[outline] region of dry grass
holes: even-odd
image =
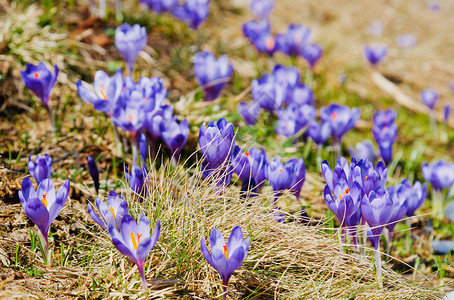
[[[200,172],[190,174],[184,171],[182,165],[176,169],[166,164],[158,170],[151,169],[149,176],[149,195],[141,206],[137,196],[125,190],[132,214],[136,216],[145,213],[153,226],[160,219],[163,228],[158,243],[149,255],[145,269],[149,285],[148,296],[157,298],[190,295],[195,298],[207,298],[218,297],[221,292],[220,280],[215,270],[204,261],[200,248],[200,238],[208,236],[211,229],[217,226],[226,236],[236,224],[242,226],[245,236],[251,236],[251,249],[243,265],[234,275],[229,286],[229,297],[266,299],[273,298],[299,299],[304,298],[319,299],[336,298],[375,299],[427,299],[436,298],[437,294],[418,285],[406,281],[392,271],[385,271],[384,288],[379,290],[370,259],[366,259],[353,252],[349,254],[341,254],[333,235],[326,234],[321,226],[305,226],[298,222],[282,224],[272,220],[269,210],[272,194],[267,192],[246,202],[239,199],[239,190],[235,186],[226,188],[220,193],[212,183],[202,180]],[[28,233],[30,225],[18,204],[9,207],[17,217],[13,223],[11,235],[2,235],[0,251],[12,253],[8,247],[19,245],[20,262],[29,257],[27,265],[35,267],[42,274],[35,277],[28,276],[14,270],[27,268],[9,258],[4,270],[1,296],[7,297],[13,295],[48,298],[57,296],[87,298],[101,297],[106,298],[143,298],[136,268],[129,260],[118,253],[109,240],[108,235],[91,221],[84,205],[71,199],[51,229],[53,233],[54,267],[48,270],[44,269],[41,254],[30,250]],[[63,254],[70,249],[70,254],[63,264],[59,263],[60,249],[56,244],[63,245]]]

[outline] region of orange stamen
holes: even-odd
[[[228,250],[226,245],[222,246],[224,247],[224,254],[227,260],[229,259],[229,257]]]
[[[47,209],[47,201],[46,196],[47,198],[47,193],[43,193],[41,201],[45,206]]]
[[[248,152],[244,152],[245,156],[248,157],[250,153]]]
[[[142,235],[143,234],[138,235],[140,234],[136,233],[137,235],[137,243],[135,237],[135,233],[131,232],[130,235],[134,250],[137,250],[138,246],[140,243],[140,238]]]
[[[282,169],[277,170],[280,172],[282,172]]]
[[[102,95],[104,100],[107,100],[107,97],[103,89],[100,90],[100,91]]]
[[[143,98],[143,102],[146,102],[147,100],[147,98]]]
[[[39,74],[37,71],[34,75],[35,78],[38,79],[39,79]]]
[[[367,180],[368,176],[365,176],[365,180]]]
[[[344,192],[344,194],[348,194],[349,192],[349,188],[347,188]]]
[[[132,124],[133,122],[133,118],[131,114],[128,115],[128,119]]]
[[[266,41],[266,45],[267,49],[271,51],[274,47],[275,43],[273,38],[270,38]]]
[[[110,211],[114,218],[115,218],[115,213],[113,207],[110,207]]]
[[[332,120],[335,121],[338,115],[337,113],[332,113],[331,116]]]

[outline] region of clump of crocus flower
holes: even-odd
[[[194,58],[194,73],[198,84],[204,89],[205,95],[204,99],[207,101],[212,101],[218,98],[222,90],[231,76],[233,71],[233,67],[229,62],[227,55],[223,55],[218,59],[209,51],[205,50],[205,51],[197,53]]]
[[[38,185],[39,184],[45,179],[50,178],[52,169],[52,158],[47,154],[44,155],[46,156],[39,156],[33,161],[31,160],[31,156],[29,156],[28,161],[28,166],[30,175],[34,177]]]
[[[394,121],[397,115],[391,108],[386,111],[379,111],[375,113],[373,119],[374,121],[374,125],[372,130],[373,136],[379,147],[381,157],[387,166],[392,162],[392,147],[397,137],[397,127]]]
[[[365,45],[364,48],[364,55],[371,65],[374,66],[378,65],[383,59],[386,55],[388,50],[387,46],[376,44],[372,44],[374,45]]]
[[[203,161],[202,165],[203,175],[206,178],[216,171],[215,176],[222,176],[216,179],[218,186],[227,185],[230,181],[232,175],[231,172],[231,158],[233,154],[233,150],[235,145],[235,139],[233,125],[232,123],[228,123],[223,117],[216,122],[212,120],[208,124],[203,123],[200,129],[199,136],[199,144],[203,157]]]
[[[309,44],[311,45],[306,45],[302,50],[302,55],[309,65],[311,69],[312,70],[313,70],[316,64],[320,59],[323,53],[323,51],[320,45],[318,44]]]
[[[170,120],[167,122],[163,122],[160,126],[161,136],[164,142],[170,150],[173,161],[175,165],[178,163],[180,154],[182,149],[186,143],[189,135],[189,125],[186,119],[185,119],[179,123],[175,120]]]
[[[232,166],[234,171],[242,182],[242,192],[246,193],[249,191],[256,192],[257,183],[256,180],[258,174],[263,168],[266,163],[266,156],[262,148],[261,151],[256,148],[251,148],[247,151],[243,151],[239,146],[235,146],[232,157]]]
[[[365,140],[362,142],[360,142],[355,145],[355,148],[349,147],[349,149],[350,155],[358,160],[362,160],[360,159],[366,160],[366,159],[372,162],[373,163],[375,162],[377,158],[376,151],[371,141],[369,140]]]
[[[145,4],[156,13],[171,12],[172,12],[174,8],[178,5],[178,0],[141,0],[139,1]]]
[[[99,192],[99,185],[100,187],[99,178],[99,172],[96,163],[92,157],[90,156],[87,157],[87,162],[89,173],[93,180],[95,188],[97,195]]]
[[[44,63],[41,62],[36,66],[32,64],[27,64],[25,71],[20,70],[21,77],[27,87],[41,100],[45,107],[48,114],[49,120],[54,131],[55,131],[55,121],[54,116],[48,102],[49,100],[50,93],[56,82],[59,70],[56,64],[54,67],[54,72],[49,71]]]
[[[138,23],[132,26],[127,23],[125,23],[120,26],[116,28],[115,35],[115,44],[118,50],[125,61],[129,69],[131,75],[133,74],[133,70],[135,62],[140,51],[146,46],[147,42],[147,33],[145,27],[141,27]]]
[[[450,188],[454,183],[454,163],[449,162],[445,162],[443,159],[439,161],[428,164],[426,161],[422,166],[422,174],[425,180],[431,183],[432,187],[432,200],[433,213],[437,218],[442,219],[444,216],[444,201],[443,190],[446,188]]]
[[[430,109],[430,114],[431,126],[432,130],[436,132],[437,126],[436,124],[435,111],[434,109],[437,101],[438,101],[439,97],[439,92],[435,90],[431,89],[425,89],[420,92],[421,99],[426,106]]]
[[[87,209],[89,214],[93,220],[95,222],[100,226],[107,229],[110,224],[115,227],[120,232],[120,227],[123,217],[129,213],[128,202],[123,198],[122,194],[120,198],[115,191],[111,190],[108,195],[106,204],[98,197],[95,198],[95,202],[96,210],[93,209],[92,205],[88,204]]]
[[[283,53],[292,56],[302,56],[303,51],[310,41],[312,36],[312,31],[308,28],[307,28],[302,25],[290,24],[286,32],[282,34],[277,34],[276,37],[277,48]]]
[[[248,103],[244,102],[240,102],[237,107],[238,112],[239,112],[245,121],[247,125],[254,125],[259,117],[261,112],[261,108],[259,104],[256,102],[252,102]]]
[[[22,187],[19,193],[20,202],[26,214],[38,227],[38,234],[45,256],[47,266],[51,266],[51,252],[49,248],[48,237],[48,232],[51,224],[58,215],[66,202],[69,194],[70,183],[68,178],[56,193],[52,180],[48,178],[41,180],[36,191],[31,181],[27,176],[22,182]]]
[[[223,298],[226,299],[227,293],[227,286],[230,278],[235,270],[241,266],[249,251],[250,237],[243,240],[243,233],[240,226],[236,226],[232,231],[226,244],[222,234],[219,229],[213,228],[210,234],[210,238],[211,254],[208,249],[204,237],[201,240],[201,250],[204,257],[209,264],[217,270],[222,280],[223,289],[224,293]]]
[[[259,19],[266,19],[269,15],[274,7],[274,0],[252,0],[250,4],[250,8],[253,14]]]
[[[138,223],[129,215],[124,215],[121,221],[120,230],[117,230],[117,226],[108,223],[108,231],[114,245],[120,253],[130,258],[136,265],[138,267],[142,283],[143,290],[145,291],[147,286],[144,271],[144,267],[147,255],[156,244],[159,238],[161,227],[159,219],[151,237],[150,236],[150,224],[148,218],[144,215],[141,216]]]

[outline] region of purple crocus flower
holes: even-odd
[[[160,107],[156,110],[149,112],[145,113],[145,121],[144,125],[146,129],[150,134],[152,139],[152,144],[151,148],[154,149],[154,145],[161,136],[161,132],[160,130],[161,124],[173,119],[173,107],[169,105],[165,105]]]
[[[35,190],[31,181],[27,176],[22,182],[22,187],[19,193],[20,202],[26,214],[39,228],[39,237],[45,253],[47,265],[50,266],[51,261],[47,236],[51,224],[58,215],[66,202],[69,194],[70,183],[68,178],[63,184],[56,193],[53,183],[49,178],[42,180],[38,186],[37,190]]]
[[[317,145],[321,145],[324,144],[331,134],[332,130],[331,123],[329,122],[324,122],[320,124],[320,123],[313,121],[308,128],[307,133],[311,138]]]
[[[364,195],[361,202],[361,209],[362,215],[365,220],[369,225],[374,235],[376,249],[378,249],[379,245],[380,236],[384,228],[388,223],[392,215],[393,203],[391,198],[388,192],[383,189],[384,188],[379,187],[376,191],[371,191],[369,195]]]
[[[176,162],[178,161],[180,153],[187,141],[189,134],[189,126],[188,121],[185,119],[179,123],[175,120],[169,120],[171,121],[161,123],[161,127],[160,125],[162,139],[170,150]]]
[[[138,101],[145,111],[154,111],[158,109],[164,104],[165,99],[167,95],[167,90],[164,86],[164,82],[161,78],[157,77],[150,77],[152,78],[145,77],[141,77],[139,81],[134,88],[135,91],[139,92],[139,99],[130,99],[130,101]],[[129,98],[134,98],[131,91]]]
[[[250,237],[243,240],[243,233],[240,226],[236,226],[232,231],[226,244],[222,234],[219,229],[213,228],[210,234],[210,238],[211,254],[208,249],[204,237],[201,240],[201,250],[204,257],[211,266],[216,269],[221,277],[224,291],[224,299],[226,299],[226,292],[229,279],[236,269],[238,269],[242,264],[249,251]]]
[[[140,195],[141,196],[141,200],[143,200],[142,198],[146,197],[147,191],[147,180],[148,172],[145,166],[141,167],[137,165],[132,165],[132,169],[130,174],[126,168],[125,169],[125,176],[128,183],[130,187],[133,192]]]
[[[279,120],[277,125],[276,132],[287,137],[292,136],[296,134],[305,126],[316,119],[316,111],[314,106],[310,105],[304,105],[300,106],[294,103],[290,103],[286,109],[279,110],[278,115]]]
[[[421,91],[420,95],[422,100],[427,107],[432,110],[434,109],[435,105],[439,98],[439,93],[436,91],[432,89],[425,89]]]
[[[354,127],[356,123],[360,118],[361,112],[360,108],[354,108],[350,109],[348,106],[344,106],[337,104],[332,104],[327,107],[322,107],[320,110],[320,117],[323,123],[327,122],[331,124],[332,131],[332,135],[335,140],[340,141],[343,135],[348,131]]]
[[[408,209],[408,205],[407,201],[411,187],[411,185],[406,178],[401,184],[394,187],[388,187],[387,191],[393,203],[392,208],[391,214],[387,228],[388,228],[390,240],[395,226],[398,222],[404,218],[407,213]]]
[[[130,215],[125,215],[122,220],[120,228],[120,233],[113,224],[108,224],[108,230],[113,243],[119,252],[128,257],[137,265],[141,277],[143,290],[145,291],[147,285],[145,280],[144,267],[147,255],[156,244],[159,238],[161,227],[159,219],[151,237],[150,236],[150,224],[147,217],[143,214],[140,218],[138,224],[135,221]]]
[[[284,165],[280,162],[279,158],[275,157],[269,162],[265,171],[265,175],[269,182],[274,192],[279,193],[284,190],[291,188],[293,182],[294,176],[294,167],[293,163],[288,163]]]
[[[301,55],[303,48],[310,42],[312,35],[312,31],[308,28],[301,25],[290,24],[285,34],[276,34],[276,43],[279,50],[280,51],[288,55],[296,56]]]
[[[88,155],[87,160],[88,168],[90,175],[92,178],[94,183],[95,189],[98,194],[99,190],[99,172],[96,163],[92,157]]]
[[[254,160],[257,161],[261,162],[260,166],[258,167],[256,177],[255,175],[254,180],[257,186],[257,191],[259,192],[267,179],[266,176],[266,170],[268,165],[268,161],[267,156],[263,148],[262,147],[260,151],[256,148],[251,148],[249,152],[250,152],[250,156],[254,157]]]
[[[450,104],[446,104],[444,110],[444,119],[447,124],[448,122],[448,121],[451,111],[451,106]]]
[[[394,123],[395,119],[396,119],[397,115],[395,111],[391,109],[385,110],[387,111],[380,110],[374,113],[373,118],[373,122],[375,126],[381,127],[388,126]]]
[[[209,51],[205,50],[205,51],[196,53],[194,60],[194,73],[198,84],[204,89],[205,95],[204,100],[208,101],[212,101],[218,98],[222,90],[231,76],[233,71],[233,67],[229,62],[227,55],[223,55],[216,60],[216,57]]]
[[[408,183],[407,185],[410,189],[409,194],[407,200],[407,216],[412,217],[410,216],[414,216],[415,211],[423,204],[426,199],[427,195],[427,185],[426,183],[422,184],[418,181],[416,181],[413,186],[413,187]]]
[[[52,158],[47,154],[44,155],[46,156],[39,156],[33,161],[31,160],[31,156],[29,156],[28,162],[28,166],[30,175],[34,177],[38,185],[39,184],[45,179],[50,178],[52,169]]]
[[[377,158],[376,152],[374,147],[371,141],[369,140],[364,140],[363,142],[357,143],[354,149],[351,146],[349,149],[350,155],[358,160],[363,159],[363,160],[367,159],[372,162],[375,162]]]
[[[115,72],[114,76],[110,77],[107,73],[101,70],[97,71],[95,75],[93,84],[94,90],[90,89],[83,85],[82,81],[79,81],[76,83],[79,96],[85,102],[93,104],[95,110],[107,113],[108,115],[112,115],[117,101],[119,98],[122,91],[123,83],[123,78],[122,73],[120,68]]]
[[[254,20],[244,23],[242,29],[243,29],[243,33],[245,36],[247,38],[253,43],[263,36],[269,36],[271,33],[271,26],[269,20],[265,19],[263,19],[258,21]]]
[[[160,13],[169,11],[169,12],[173,10],[178,4],[178,0],[141,0],[139,1],[145,4],[156,13]]]
[[[394,123],[389,126],[384,126],[382,127],[374,126],[372,131],[374,139],[377,143],[379,147],[381,157],[382,157],[386,165],[390,164],[392,160],[392,147],[397,137],[397,127]]]
[[[108,195],[106,203],[97,197],[95,198],[96,212],[93,208],[91,204],[87,204],[87,209],[89,214],[95,223],[104,228],[107,229],[109,225],[113,226],[119,231],[124,216],[128,215],[129,211],[128,204],[126,200],[121,195],[121,199],[115,191],[111,190]]]
[[[294,88],[289,90],[287,94],[289,98],[288,99],[290,103],[294,103],[300,105],[308,104],[309,105],[313,105],[314,99],[314,95],[312,89],[307,86],[303,84],[299,83],[294,87]]]
[[[292,175],[293,173],[293,178],[291,183],[290,185],[290,189],[292,192],[296,197],[298,200],[300,197],[300,193],[303,185],[305,181],[306,170],[304,162],[305,161],[301,158],[297,159],[292,159],[287,162],[286,166],[288,165],[292,166],[293,170]]]
[[[446,188],[451,187],[454,183],[454,163],[446,162],[443,160],[439,160],[441,161],[434,162],[428,165],[427,162],[423,163],[422,168],[422,174],[425,180],[430,182],[433,188],[440,191]]]
[[[356,159],[352,157],[352,164],[354,168],[359,167],[360,169],[360,175],[356,171],[354,174],[354,180],[358,181],[362,188],[362,195],[368,195],[373,190],[375,190],[380,187],[384,188],[387,182],[388,170],[382,161],[379,161],[375,167],[375,169],[373,165],[369,160],[362,160],[356,161]]]
[[[209,11],[210,0],[185,0],[184,3],[176,7],[173,11],[173,15],[187,24],[193,29],[197,29],[206,19],[208,17]]]
[[[251,86],[251,90],[253,101],[257,102],[264,109],[269,111],[273,111],[278,109],[284,105],[287,95],[287,84],[277,82],[273,75],[266,74],[258,79],[253,79]]]
[[[139,146],[139,150],[141,157],[143,165],[144,164],[145,164],[148,153],[148,147],[146,135],[143,133],[140,134]]]
[[[368,33],[374,36],[379,36],[382,34],[383,30],[383,24],[379,21],[375,21],[371,23],[367,28]]]
[[[311,68],[312,69],[314,68],[317,62],[318,62],[322,55],[323,51],[320,45],[316,44],[309,44],[311,45],[307,45],[301,50],[301,54],[303,58],[307,61]]]
[[[239,177],[242,182],[247,182],[257,176],[257,172],[261,167],[263,163],[263,157],[258,155],[251,155],[251,151],[259,151],[253,147],[248,151],[243,151],[240,147],[236,145],[233,151],[232,162],[233,169]]]
[[[261,109],[260,105],[255,101],[253,101],[249,103],[249,104],[245,102],[240,102],[237,107],[238,112],[239,112],[247,124],[248,125],[254,125],[260,115]]]
[[[145,112],[141,106],[137,106],[127,105],[123,106],[117,105],[111,118],[115,125],[126,131],[128,131],[135,135],[135,133],[143,128],[145,120]]]
[[[298,85],[302,85],[301,82],[300,74],[299,70],[295,67],[286,67],[282,65],[276,65],[273,70],[273,71],[272,75],[276,82],[282,84],[286,85],[289,89],[293,89],[294,88]]]
[[[254,45],[259,52],[265,53],[270,56],[273,56],[276,51],[278,50],[276,41],[274,37],[270,34],[264,34],[260,36],[255,40],[253,42]]]
[[[233,124],[227,122],[223,117],[216,122],[212,120],[207,124],[203,123],[200,129],[199,136],[199,145],[203,156],[208,165],[206,167],[210,170],[216,169],[224,163],[230,161],[231,156],[232,156],[235,143]]]
[[[264,19],[268,17],[274,6],[274,0],[253,0],[250,4],[250,8],[252,12],[256,17],[260,19]]]
[[[412,48],[416,46],[417,42],[417,38],[412,34],[404,34],[397,37],[396,40],[397,45],[401,48]]]
[[[375,45],[365,45],[364,48],[364,55],[371,65],[375,66],[379,63],[380,63],[382,59],[386,56],[388,48],[385,46],[377,44],[373,44]]]
[[[147,42],[147,33],[146,29],[138,24],[132,25],[125,23],[116,28],[115,35],[115,44],[118,50],[128,66],[131,75],[133,71],[134,64],[140,51],[146,46]]]
[[[20,70],[21,77],[25,84],[43,103],[46,108],[48,108],[48,102],[50,93],[57,79],[59,69],[56,64],[54,67],[54,73],[51,73],[43,62],[41,62],[36,66],[32,64],[27,64],[25,71]]]

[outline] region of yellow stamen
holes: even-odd
[[[229,257],[228,250],[226,245],[222,246],[224,247],[224,254],[227,260],[229,259]]]
[[[141,234],[136,233],[137,235],[137,243],[135,237],[135,233],[131,232],[130,234],[131,240],[135,251],[136,249],[137,251],[138,246],[140,243],[140,237],[143,235]]]
[[[110,207],[110,211],[114,218],[115,218],[115,213],[113,207]]]
[[[43,193],[41,201],[45,206],[47,209],[47,201],[46,196],[47,198],[47,193]]]
[[[133,123],[133,118],[131,114],[129,114],[128,116],[128,120],[131,121],[129,122],[133,124],[134,122]]]

